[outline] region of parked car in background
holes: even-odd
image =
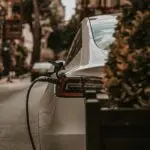
[[[113,35],[117,22],[117,15],[103,15],[101,16],[97,16],[86,18],[82,21],[77,33],[74,39],[70,49],[66,60],[65,71],[65,78],[61,81],[59,85],[48,84],[48,86],[41,102],[41,107],[44,107],[42,116],[45,116],[45,126],[51,124],[49,131],[46,130],[46,134],[50,131],[51,138],[49,138],[50,142],[49,148],[57,149],[62,150],[68,150],[70,149],[75,150],[80,149],[85,149],[85,110],[83,92],[83,88],[89,88],[100,89],[100,77],[103,77],[103,73],[102,71],[106,61],[108,55],[109,49],[110,44],[114,41]],[[59,148],[55,145],[61,145]],[[84,80],[84,84],[80,82]],[[47,123],[49,119],[49,124]]]
[[[48,62],[38,62],[34,63],[34,65],[32,66],[31,73],[31,81],[34,81],[37,77],[45,75],[47,75],[49,71],[52,67],[52,66],[53,65]]]

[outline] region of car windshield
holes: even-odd
[[[110,45],[114,40],[113,33],[115,32],[115,28],[117,23],[116,17],[114,16],[112,16],[108,18],[107,17],[101,18],[91,18],[90,21],[93,37],[93,38],[95,42],[98,47],[104,50],[109,50]]]

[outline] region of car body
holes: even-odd
[[[116,16],[106,15],[102,15],[104,16],[92,17],[88,18],[90,19],[85,18],[82,22],[81,27],[78,32],[74,40],[68,55],[67,59],[67,63],[66,70],[67,70],[66,74],[69,75],[83,75],[87,74],[85,72],[89,70],[90,70],[91,74],[92,75],[96,76],[100,76],[102,74],[98,73],[101,67],[103,67],[106,61],[108,53],[108,50],[106,50],[112,42],[114,39],[112,35],[114,31],[115,25],[117,23]],[[79,41],[83,44],[79,44],[79,48],[74,53],[74,45],[75,47],[78,42],[82,35],[82,42],[81,40]],[[96,36],[97,32],[101,32],[104,31],[103,35],[102,36],[98,35],[97,34]],[[100,42],[98,43],[98,39],[102,38],[101,39],[103,40],[99,40]],[[99,69],[94,71],[93,69]],[[93,28],[99,28],[97,29],[93,30],[95,29]],[[101,45],[104,44],[104,46]],[[93,71],[91,71],[92,68]]]
[[[34,81],[37,77],[45,75],[47,75],[50,69],[50,67],[51,69],[53,65],[48,62],[37,62],[33,64],[31,71],[31,81]]]
[[[72,77],[80,77],[84,76],[89,77],[99,77],[103,76],[102,70],[106,61],[108,55],[108,51],[109,46],[114,39],[113,35],[117,22],[117,18],[116,20],[117,15],[104,15],[100,16],[97,16],[84,19],[81,23],[81,25],[76,35],[68,54],[66,61],[65,71],[65,75],[67,78]],[[43,107],[43,112],[42,116],[44,116],[45,124],[48,124],[48,121],[51,125],[50,130],[48,131],[51,138],[49,139],[50,143],[50,149],[52,146],[52,150],[56,149],[61,150],[65,149],[66,150],[72,149],[75,150],[81,150],[85,149],[85,114],[84,97],[61,97],[57,96],[56,86],[49,83],[42,100],[41,107]],[[99,36],[98,32],[102,33]],[[60,145],[60,147],[56,146]]]

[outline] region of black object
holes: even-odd
[[[65,69],[64,64],[64,62],[60,61],[56,62],[58,61],[47,61],[50,63],[55,66],[54,71],[55,74],[56,72],[56,77],[59,78],[58,72],[62,69]]]
[[[85,94],[86,98],[85,102],[86,114],[86,150],[140,150],[146,150],[150,149],[150,110],[148,109],[118,108],[109,108],[105,107],[105,108],[101,105],[105,100],[100,100],[96,99],[96,96],[94,96],[93,91],[86,93]],[[89,96],[92,92],[93,96],[94,97]]]
[[[8,75],[10,70],[11,70],[11,64],[12,66],[11,58],[10,47],[9,46],[5,46],[4,48],[3,46],[2,54],[4,69],[4,75]]]
[[[150,10],[150,0],[131,0],[131,1],[133,5],[134,9],[139,10]]]
[[[38,82],[48,82],[52,84],[58,84],[59,83],[58,79],[53,78],[45,76],[41,76],[43,77],[40,77],[33,81],[29,88],[27,92],[26,99],[26,116],[27,128],[30,140],[32,147],[33,150],[37,150],[36,145],[35,147],[35,143],[31,132],[30,122],[29,109],[29,99],[30,93],[34,85]],[[40,149],[41,150],[41,146]]]
[[[99,135],[100,131],[99,114],[99,102],[96,98],[96,92],[88,90],[89,91],[85,91],[85,94],[84,92],[86,98],[85,101],[85,109],[86,113],[85,111],[86,117],[86,150],[101,150],[103,146],[103,141],[100,134]]]

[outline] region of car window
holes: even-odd
[[[104,50],[109,50],[110,44],[116,39],[113,36],[114,31],[115,33],[115,29],[117,22],[116,17],[114,16],[110,17],[112,18],[108,17],[110,18],[105,18],[101,19],[101,18],[94,19],[90,19],[91,28],[92,32],[93,38],[95,42],[98,47]]]
[[[81,27],[80,27],[74,39],[69,52],[67,57],[67,61],[66,64],[70,63],[70,62],[77,54],[81,49],[82,47],[82,31]]]

